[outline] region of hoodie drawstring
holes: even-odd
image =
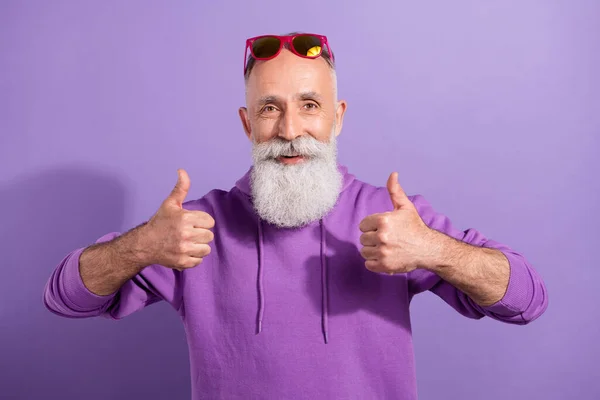
[[[322,316],[321,320],[322,324],[322,331],[325,343],[328,344],[328,323],[329,301],[329,294],[326,252],[326,239],[325,228],[322,218],[320,222],[321,245],[320,250],[321,272]],[[263,277],[264,261],[264,245],[262,223],[260,219],[258,221],[258,260],[257,283],[258,297],[259,303],[257,317],[257,334],[261,332],[265,306]]]
[[[325,229],[322,218],[320,221],[321,235],[321,278],[322,300],[322,329],[324,337],[325,343],[328,343],[328,299],[328,286],[327,275],[326,242]]]
[[[259,298],[259,306],[257,318],[257,334],[261,332],[262,328],[262,322],[264,314],[264,293],[263,280],[264,248],[262,228],[262,224],[259,218],[258,225],[258,254],[259,258],[258,263],[257,286]]]

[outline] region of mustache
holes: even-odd
[[[317,158],[325,155],[331,143],[323,143],[308,135],[302,135],[290,141],[277,137],[263,143],[255,143],[253,152],[256,159],[260,161],[264,160],[275,159],[282,156],[302,156],[306,158]]]

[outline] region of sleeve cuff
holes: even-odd
[[[63,284],[62,292],[64,293],[65,299],[73,309],[81,311],[87,311],[100,308],[104,306],[114,298],[115,294],[104,296],[98,295],[90,291],[85,285],[82,280],[79,269],[79,259],[85,248],[81,248],[72,253],[65,262],[62,272],[63,278],[61,281]]]
[[[528,307],[532,300],[533,292],[533,285],[532,278],[524,261],[520,256],[510,252],[502,251],[509,263],[510,271],[509,283],[506,292],[501,300],[494,304],[484,308],[495,314],[502,316],[513,316],[523,313]]]

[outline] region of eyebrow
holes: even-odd
[[[298,93],[294,96],[296,100],[302,101],[309,100],[321,101],[323,97],[314,91],[307,91]],[[283,102],[283,98],[279,96],[273,95],[267,95],[259,98],[258,101],[258,105],[261,106],[271,103]]]
[[[313,91],[308,91],[306,92],[302,92],[297,95],[296,98],[300,100],[318,100],[318,101],[322,100],[322,98],[317,92]]]

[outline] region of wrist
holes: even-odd
[[[461,246],[464,244],[440,232],[430,228],[428,228],[429,232],[427,236],[427,256],[422,264],[422,268],[435,273],[439,274],[461,263],[458,259],[462,257],[463,253]]]
[[[123,256],[124,260],[124,264],[130,266],[136,273],[139,272],[147,266],[153,264],[153,255],[151,249],[154,247],[149,244],[151,235],[147,222],[133,229],[123,236],[117,245],[119,248],[119,254]]]

